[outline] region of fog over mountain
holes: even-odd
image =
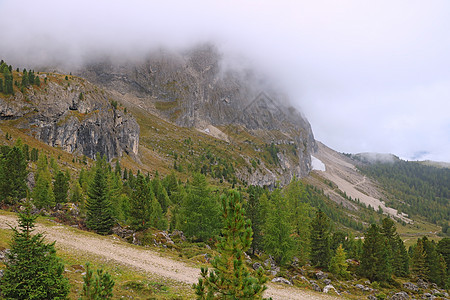
[[[450,57],[450,37],[447,32],[450,27],[450,2],[446,1],[288,1],[109,1],[23,1],[1,0],[0,5],[1,16],[0,57],[16,66],[27,67],[61,67],[70,68],[108,54],[129,58],[141,57],[149,51],[162,47],[182,50],[201,42],[213,42],[224,54],[226,63],[234,66],[251,65],[266,73],[287,92],[310,121],[316,138],[334,149],[344,152],[371,152],[392,153],[406,159],[427,159],[450,162]]]

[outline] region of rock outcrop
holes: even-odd
[[[133,117],[116,106],[117,102],[106,92],[80,78],[70,76],[67,80],[61,79],[62,75],[54,74],[41,74],[42,80],[47,77],[46,81],[38,88],[34,86],[6,98],[0,98],[0,120],[20,119],[17,126],[23,129],[29,134],[53,147],[59,147],[68,152],[86,156],[92,158],[98,153],[106,156],[108,160],[126,153],[133,157],[138,154],[139,134],[139,126]]]
[[[274,89],[271,84],[250,70],[238,71],[224,67],[223,61],[215,46],[205,45],[180,54],[167,52],[152,53],[145,59],[138,61],[117,62],[117,60],[107,60],[89,64],[79,71],[80,75],[97,84],[125,95],[130,93],[139,100],[139,107],[158,114],[165,119],[180,126],[196,128],[208,133],[211,126],[231,143],[245,145],[246,139],[239,134],[239,130],[257,137],[267,144],[284,145],[292,145],[294,157],[281,152],[277,154],[279,163],[277,167],[261,167],[261,172],[238,172],[238,176],[250,184],[269,185],[278,181],[282,184],[288,183],[294,176],[301,177],[307,175],[311,170],[311,154],[316,146],[309,122],[294,108],[289,103],[285,96]]]

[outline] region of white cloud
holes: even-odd
[[[429,158],[450,161],[449,119],[450,73],[450,37],[447,32],[450,27],[450,2],[444,0],[422,1],[399,0],[395,1],[328,0],[306,1],[199,1],[89,0],[69,1],[46,0],[40,1],[24,1],[2,0],[0,4],[0,26],[1,30],[0,55],[16,65],[60,63],[78,63],[84,59],[101,54],[106,51],[122,55],[144,54],[149,49],[163,44],[170,47],[185,47],[200,41],[213,40],[227,53],[241,54],[282,82],[309,119],[317,138],[340,151],[351,152],[369,151],[392,152],[404,157],[411,157],[417,152],[426,151]]]

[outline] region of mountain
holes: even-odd
[[[146,119],[158,117],[179,127],[195,129],[237,147],[240,156],[248,167],[238,166],[237,174],[238,178],[250,184],[265,185],[274,185],[278,180],[284,186],[294,177],[305,177],[311,170],[311,154],[317,149],[310,124],[302,114],[289,104],[286,96],[278,92],[260,76],[251,70],[240,71],[225,67],[221,56],[216,48],[210,45],[203,45],[181,53],[162,51],[149,54],[144,60],[126,60],[107,58],[101,61],[91,62],[79,70],[77,74],[106,89],[117,93],[131,108],[144,110],[149,115],[141,119],[143,123],[147,123]],[[263,157],[264,152],[269,152],[268,158]],[[251,160],[258,159],[257,167]]]

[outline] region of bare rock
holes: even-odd
[[[280,277],[276,277],[272,279],[272,282],[277,283],[283,283],[288,285],[292,285],[292,283],[288,280],[284,278]]]
[[[313,290],[318,292],[322,292],[322,290],[318,284],[314,282],[313,283],[312,281],[311,286]]]
[[[399,292],[395,294],[391,297],[391,300],[408,300],[410,299],[409,295],[405,292],[401,291],[403,292]]]
[[[322,280],[327,278],[328,276],[329,275],[321,271],[320,271],[315,274],[315,275],[318,280]]]
[[[418,292],[419,288],[418,286],[410,282],[407,282],[403,284],[403,288],[416,292]]]
[[[417,286],[420,288],[424,289],[428,289],[429,285],[430,284],[422,279],[419,279],[417,282]]]
[[[263,266],[258,262],[255,262],[252,266],[254,270],[257,270]]]
[[[336,289],[333,285],[329,284],[325,286],[323,290],[323,293],[330,293],[328,292],[333,291],[335,293],[339,295],[338,291]]]

